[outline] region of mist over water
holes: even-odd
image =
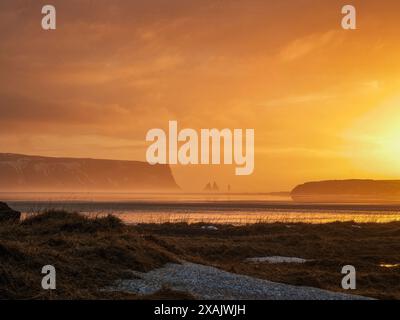
[[[289,223],[301,222],[306,223],[326,223],[338,221],[353,221],[357,223],[400,221],[400,205],[368,204],[305,204],[293,202],[289,196],[257,193],[251,194],[192,194],[174,193],[169,194],[129,193],[2,193],[0,196],[2,201],[6,201],[11,207],[24,213],[24,217],[52,209],[83,213],[91,217],[113,214],[121,218],[124,222],[132,224],[141,223],[158,223],[175,222],[219,224],[233,224],[272,223],[276,222]]]

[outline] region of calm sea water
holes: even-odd
[[[294,203],[288,196],[277,196],[266,194],[153,194],[109,193],[24,193],[12,194],[2,193],[0,197],[1,201],[6,201],[11,207],[24,213],[24,216],[42,212],[51,209],[58,209],[82,213],[93,217],[114,214],[127,223],[151,223],[182,222],[193,223],[202,222],[211,224],[215,223],[244,224],[263,222],[285,222],[325,223],[337,221],[352,221],[360,223],[400,221],[400,204],[308,204]]]

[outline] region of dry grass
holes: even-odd
[[[130,277],[129,270],[147,271],[160,266],[170,261],[175,261],[175,257],[155,244],[142,238],[137,231],[124,225],[120,221],[112,216],[90,220],[78,214],[69,214],[65,212],[49,212],[26,220],[19,224],[0,224],[0,299],[29,299],[33,298],[44,299],[54,298],[73,299],[111,298],[117,295],[101,291],[98,289],[111,284],[117,279]],[[49,264],[55,266],[57,271],[57,290],[51,291],[45,291],[41,289],[41,267]]]
[[[350,264],[357,268],[357,289],[354,293],[379,298],[400,299],[400,268],[384,268],[379,265],[400,263],[400,222],[381,224],[336,223],[316,225],[306,224],[284,224],[280,223],[239,226],[219,225],[217,231],[203,230],[201,224],[148,224],[133,226],[124,225],[120,220],[112,216],[93,219],[89,219],[77,214],[69,214],[65,212],[49,212],[28,219],[19,224],[0,224],[0,298],[5,299],[138,299],[133,294],[104,292],[100,289],[110,285],[116,280],[132,277],[130,270],[147,271],[181,259],[219,267],[229,271],[286,283],[318,287],[341,292],[341,266]],[[300,257],[314,260],[303,264],[270,264],[245,262],[245,258],[275,255]],[[47,264],[55,265],[57,272],[57,290],[49,292],[41,289],[41,267]],[[164,288],[160,292],[144,298],[155,299],[191,299],[190,295]]]
[[[357,271],[357,290],[350,293],[358,294],[383,299],[400,299],[400,267],[386,268],[379,266],[383,264],[393,264],[400,263],[400,222],[395,222],[384,224],[371,224],[337,223],[316,225],[306,224],[257,224],[239,227],[220,225],[218,231],[208,231],[201,229],[201,225],[172,224],[158,225],[143,225],[136,227],[140,232],[147,235],[148,239],[185,259],[195,262],[216,266],[232,272],[254,276],[274,281],[297,285],[318,287],[334,291],[345,292],[341,288],[342,266],[350,264],[355,266]],[[277,256],[299,257],[312,260],[304,264],[286,264],[251,263],[243,261],[250,257]]]

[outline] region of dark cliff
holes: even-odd
[[[145,162],[71,158],[58,158],[9,154],[0,154],[0,191],[7,192],[21,191],[30,192],[67,191],[81,192],[94,191],[150,191],[175,190],[179,189],[168,165],[151,165]]]
[[[294,201],[309,202],[313,202],[360,201],[400,201],[400,180],[333,180],[331,181],[309,182],[296,186],[291,193],[291,196]]]

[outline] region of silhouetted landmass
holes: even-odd
[[[207,183],[207,184],[204,188],[203,190],[206,191],[211,191],[212,190],[211,183]]]
[[[151,165],[145,162],[71,158],[58,158],[12,154],[0,154],[0,191],[10,192],[17,191],[32,191],[36,192],[53,191],[72,191],[76,192],[99,191],[133,191],[176,190],[179,188],[174,180],[169,165]]]
[[[294,201],[307,202],[335,202],[339,201],[344,202],[358,201],[362,202],[387,201],[400,201],[400,180],[333,180],[329,181],[309,182],[296,186],[291,193],[291,196]]]
[[[214,191],[219,191],[219,188],[216,182],[214,181],[212,189]]]
[[[10,208],[6,203],[2,202],[0,202],[0,222],[4,222],[5,221],[9,222],[10,221],[12,222],[19,221],[21,214],[21,213]]]
[[[208,184],[204,187],[203,191],[210,192],[215,192],[219,191],[219,188],[216,182],[214,181],[212,185],[211,182],[207,183]]]

